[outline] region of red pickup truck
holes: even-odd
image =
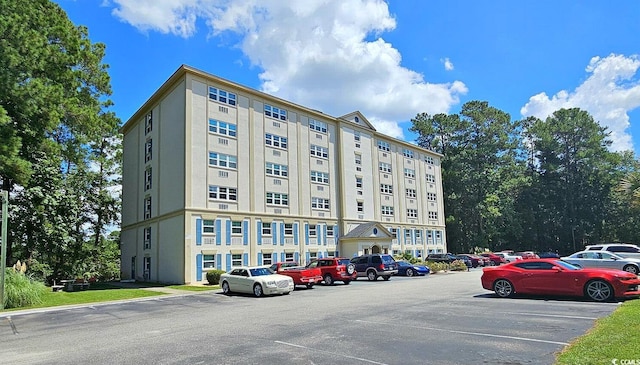
[[[293,280],[295,285],[304,285],[309,288],[323,280],[322,273],[320,268],[307,268],[299,266],[297,262],[290,261],[288,262],[277,262],[270,266],[270,269],[279,274],[290,276]]]

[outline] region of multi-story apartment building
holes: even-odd
[[[303,264],[314,258],[383,252],[390,253],[410,252],[417,256],[446,251],[446,244],[440,163],[441,155],[379,133],[359,111],[336,118],[186,66],[181,66],[124,125],[122,233],[121,238],[122,278],[174,283],[194,283],[206,280],[206,271],[213,269],[227,270],[237,265],[268,265],[278,261],[295,260]]]

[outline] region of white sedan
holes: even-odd
[[[634,258],[625,258],[608,251],[579,251],[567,257],[562,257],[563,260],[573,264],[576,264],[584,268],[603,268],[623,270],[637,275],[640,271],[640,259]]]
[[[263,267],[237,267],[227,273],[222,274],[220,278],[221,287],[224,294],[228,294],[232,292],[247,293],[253,293],[256,297],[260,297],[264,295],[287,294],[294,290],[294,283],[292,278],[288,276],[273,273],[269,268]]]

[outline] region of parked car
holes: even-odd
[[[412,264],[408,262],[404,261],[397,261],[398,273],[397,275],[410,277],[417,276],[422,276],[426,275],[430,273],[430,267],[423,265]]]
[[[270,266],[270,269],[276,273],[291,277],[294,281],[294,285],[303,285],[309,288],[323,280],[321,268],[306,268],[297,264],[299,263],[292,261],[288,262],[277,262]]]
[[[538,255],[539,258],[559,258],[561,257],[558,253],[552,252],[542,252],[538,253]]]
[[[455,255],[455,260],[458,260],[464,262],[464,263],[468,268],[474,267],[470,258],[464,255]]]
[[[247,293],[253,293],[256,297],[260,297],[264,295],[287,294],[294,290],[294,283],[292,278],[288,276],[273,273],[268,267],[238,267],[227,273],[220,275],[220,284],[224,294],[228,294],[232,292]]]
[[[355,265],[355,269],[358,277],[366,277],[371,281],[375,281],[378,277],[382,277],[385,281],[389,280],[391,276],[398,273],[397,263],[390,254],[368,254],[352,258],[351,263]]]
[[[522,256],[514,255],[513,253],[507,252],[496,252],[493,254],[500,256],[504,259],[506,263],[509,263],[513,261],[522,260]]]
[[[628,258],[622,257],[611,252],[603,251],[580,251],[561,259],[584,268],[605,268],[623,270],[638,275],[640,272],[640,259]]]
[[[462,256],[467,257],[471,262],[471,267],[475,268],[481,266],[485,266],[485,258],[477,255],[467,254],[457,254],[459,255],[455,255],[459,257]]]
[[[523,251],[521,252],[515,252],[514,255],[517,256],[521,256],[523,260],[524,259],[535,259],[540,258],[539,256],[532,251]]]
[[[502,264],[506,263],[506,260],[501,256],[491,253],[483,253],[479,255],[488,259],[489,259],[489,265],[487,266],[498,266]]]
[[[450,253],[441,253],[439,254],[429,254],[427,257],[427,261],[439,262],[450,263],[456,260],[456,256]]]
[[[637,276],[631,273],[618,270],[587,268],[581,268],[559,259],[532,259],[517,261],[497,267],[484,267],[481,279],[483,288],[494,291],[499,297],[510,297],[517,293],[523,294],[542,295],[585,296],[592,300],[600,302],[613,300],[617,298],[630,298],[640,296],[639,286],[640,280]]]
[[[592,251],[607,251],[612,252],[618,255],[623,257],[636,258],[640,258],[640,247],[632,244],[614,243],[608,244],[588,245],[585,250]]]
[[[337,281],[341,281],[345,284],[349,284],[353,280],[357,279],[357,274],[355,270],[355,265],[351,264],[349,258],[339,257],[330,257],[328,258],[314,259],[306,265],[306,268],[320,268],[324,283],[327,285],[333,285]]]

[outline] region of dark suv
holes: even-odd
[[[397,274],[398,270],[398,267],[396,262],[391,255],[385,254],[372,254],[368,255],[364,255],[357,257],[351,259],[351,263],[355,265],[355,269],[358,277],[366,277],[371,281],[376,281],[379,275],[386,281],[393,275]]]
[[[357,275],[355,271],[355,266],[351,264],[348,258],[336,257],[331,257],[327,258],[314,259],[305,266],[308,268],[320,268],[322,272],[322,275],[325,285],[333,285],[335,281],[341,281],[345,284],[349,284],[351,281],[356,279]]]

